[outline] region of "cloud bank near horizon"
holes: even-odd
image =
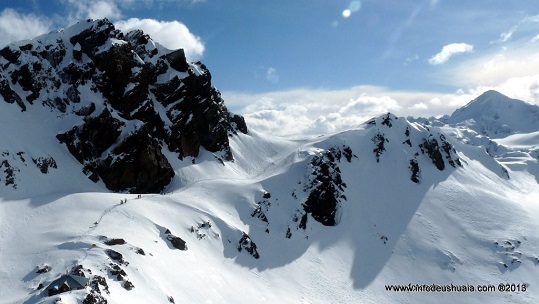
[[[475,45],[464,43],[453,43],[442,46],[438,53],[430,57],[423,54],[412,58],[405,64],[425,66],[430,76],[441,84],[455,87],[454,93],[397,90],[380,86],[359,84],[351,87],[339,89],[299,88],[262,93],[232,92],[222,92],[226,105],[233,111],[244,115],[251,128],[276,135],[289,136],[315,135],[337,132],[356,127],[368,119],[389,111],[399,116],[420,116],[425,117],[449,114],[487,90],[493,89],[511,97],[539,105],[539,35],[537,30],[539,15],[527,16],[503,32],[488,45]],[[0,47],[13,41],[33,38],[57,28],[65,27],[80,19],[109,17],[120,30],[142,29],[156,41],[171,49],[184,48],[189,60],[198,60],[204,55],[205,45],[201,38],[192,33],[186,25],[179,21],[165,21],[153,19],[125,18],[124,11],[130,5],[150,5],[152,0],[139,1],[133,0],[94,1],[86,0],[59,0],[66,5],[66,19],[55,16],[45,16],[32,13],[24,13],[8,8],[0,12]],[[266,65],[263,69],[265,79],[272,84],[284,82],[286,75],[281,68]],[[230,71],[211,71],[215,73],[230,73]],[[453,57],[467,52],[466,56]]]

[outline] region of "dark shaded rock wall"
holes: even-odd
[[[169,183],[174,173],[162,149],[175,152],[178,158],[197,157],[202,149],[215,153],[226,160],[233,160],[233,155],[229,143],[229,136],[234,136],[237,132],[248,133],[244,118],[230,113],[226,107],[220,93],[211,83],[211,73],[201,62],[189,63],[183,50],[167,50],[155,43],[139,29],[125,34],[118,30],[107,19],[85,21],[64,30],[39,37],[26,44],[11,44],[0,50],[0,94],[7,103],[16,104],[23,112],[31,105],[47,107],[64,115],[76,115],[82,119],[80,123],[58,134],[57,138],[83,166],[83,171],[94,181],[102,180],[109,189],[116,191],[159,192]]]

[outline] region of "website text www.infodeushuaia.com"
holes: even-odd
[[[386,291],[393,292],[464,292],[462,293],[469,292],[526,292],[529,287],[527,283],[500,283],[496,285],[490,284],[478,284],[474,285],[470,284],[414,284],[411,283],[407,284],[385,285]]]

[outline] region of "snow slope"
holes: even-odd
[[[499,138],[516,133],[527,133],[537,131],[539,127],[539,107],[520,100],[510,98],[496,91],[491,90],[484,93],[465,106],[457,110],[445,121],[449,124],[465,126],[481,134],[486,135],[492,138]]]
[[[287,140],[257,133],[241,134],[230,138],[235,161],[222,163],[205,150],[195,159],[169,159],[176,171],[175,178],[163,194],[145,195],[139,200],[136,195],[109,193],[102,185],[92,183],[83,175],[70,154],[57,144],[40,140],[44,134],[29,132],[23,135],[29,140],[10,140],[3,149],[54,156],[59,166],[48,174],[42,174],[32,163],[20,164],[16,190],[9,186],[1,186],[0,231],[0,303],[54,303],[58,297],[64,303],[80,303],[89,291],[77,291],[47,298],[37,285],[45,285],[78,264],[107,280],[109,293],[101,292],[108,303],[170,303],[169,296],[177,303],[431,303],[537,303],[539,294],[536,288],[539,245],[537,225],[539,189],[533,176],[524,171],[507,169],[510,179],[501,174],[501,165],[481,148],[467,144],[447,135],[447,141],[453,145],[463,167],[446,165],[444,170],[438,170],[426,153],[422,154],[417,146],[424,139],[450,133],[450,129],[427,127],[385,114],[354,130],[310,140]],[[299,228],[297,217],[303,213],[302,204],[307,198],[313,170],[312,160],[333,148],[350,147],[354,155],[349,162],[343,157],[335,163],[347,185],[343,192],[347,198],[338,203],[337,226],[324,226],[308,215],[306,229]],[[386,284],[414,284],[497,285],[501,283],[530,284],[525,292],[386,292]],[[238,247],[244,231],[255,244],[259,259]],[[167,239],[166,229],[186,242],[187,251],[175,249]],[[420,169],[420,184],[411,181],[410,161],[416,159]],[[387,141],[378,161],[373,149],[377,147],[376,134],[382,134]],[[115,263],[125,272],[121,281],[110,272]],[[110,259],[107,249],[122,253],[123,263]],[[122,237],[124,245],[105,245],[106,240]],[[252,214],[260,205],[268,222]],[[36,268],[50,265],[50,272],[37,275]],[[14,117],[11,122],[22,129],[23,120]],[[121,286],[130,281],[135,287],[129,291]],[[54,133],[54,125],[40,130]],[[390,117],[392,127],[382,123]],[[411,146],[404,142],[409,137]]]
[[[111,193],[102,181],[92,182],[81,170],[82,164],[55,137],[93,118],[71,115],[94,106],[96,115],[108,107],[105,95],[94,90],[89,83],[78,86],[80,100],[55,103],[53,97],[68,95],[68,86],[59,82],[59,90],[52,90],[54,82],[34,83],[27,63],[36,59],[29,50],[43,51],[59,37],[70,38],[99,24],[100,29],[111,30],[114,26],[106,21],[91,21],[1,50],[6,73],[0,88],[11,100],[0,100],[0,264],[0,303],[447,303],[539,303],[538,275],[539,151],[535,143],[539,129],[538,108],[490,90],[447,118],[436,122],[399,118],[389,113],[374,118],[353,130],[315,138],[292,140],[274,137],[241,127],[242,118],[226,112],[218,91],[209,84],[210,73],[199,63],[182,63],[180,51],[169,53],[138,31],[126,35],[139,43],[129,54],[136,63],[130,73],[136,76],[144,63],[157,65],[164,60],[153,55],[166,51],[167,66],[176,69],[156,75],[159,84],[166,83],[172,93],[151,94],[131,111],[112,111],[111,117],[122,122],[120,134],[93,161],[106,157],[148,118],[125,119],[145,106],[168,127],[174,121],[193,128],[166,129],[150,154],[162,156],[169,163],[174,175],[161,194]],[[53,70],[55,63],[68,64],[79,53],[81,62],[88,62],[87,54],[99,55],[128,45],[119,32],[103,36],[99,45],[70,43],[61,63],[50,57],[44,67]],[[85,289],[47,297],[47,285],[65,273],[83,274],[92,282]],[[190,137],[195,127],[208,130],[208,108],[187,109],[180,105],[186,99],[197,106],[212,101],[217,131]],[[193,92],[174,100],[178,89],[202,83],[208,98]],[[422,288],[435,285],[461,290],[438,292],[394,291],[399,287]],[[218,149],[203,148],[196,140],[213,138],[217,133],[226,139]],[[136,91],[136,82],[126,82],[121,97]],[[87,80],[101,84],[100,71],[95,71]],[[162,143],[186,135],[177,147]],[[157,95],[177,104],[177,108],[164,105]],[[130,153],[120,152],[111,156],[113,162]],[[121,109],[129,98],[118,98],[116,106]],[[73,137],[72,147],[80,146],[80,138]],[[510,290],[504,292],[497,290],[503,282]],[[44,66],[32,61],[34,71]],[[485,293],[478,289],[495,288]]]

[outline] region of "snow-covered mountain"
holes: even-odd
[[[211,84],[211,75],[202,63],[187,63],[183,50],[170,51],[153,42],[149,36],[140,31],[132,31],[125,34],[118,30],[107,19],[94,21],[89,20],[63,30],[38,37],[30,41],[23,41],[9,45],[0,51],[0,94],[6,102],[30,114],[25,116],[44,122],[63,121],[49,132],[61,142],[82,165],[84,173],[95,182],[101,181],[112,191],[158,192],[171,181],[174,172],[162,150],[162,145],[180,158],[197,156],[201,147],[216,153],[216,157],[226,160],[232,160],[228,134],[247,131],[242,117],[229,113],[224,105],[219,93]],[[49,112],[38,114],[34,111]]]
[[[496,91],[491,90],[484,93],[463,107],[458,109],[448,118],[446,122],[453,125],[464,126],[475,131],[480,134],[488,136],[491,138],[501,138],[511,134],[520,133],[527,133],[539,130],[539,107],[520,100],[512,99]]]
[[[82,22],[70,28],[9,46],[0,51],[0,120],[0,256],[0,304],[9,303],[501,303],[538,303],[539,207],[539,153],[535,144],[539,127],[520,125],[521,121],[533,122],[533,113],[523,110],[530,106],[490,91],[456,112],[446,121],[420,123],[387,113],[374,118],[353,130],[314,139],[290,140],[249,131],[242,118],[227,111],[218,91],[211,86],[209,71],[200,63],[188,63],[181,51],[166,50],[140,31],[122,33],[106,20]],[[394,288],[426,289],[437,283],[444,292],[396,292]],[[66,279],[73,291],[47,296]],[[494,126],[498,121],[508,126],[510,135],[503,138]],[[498,113],[498,119],[487,120],[489,112]]]

